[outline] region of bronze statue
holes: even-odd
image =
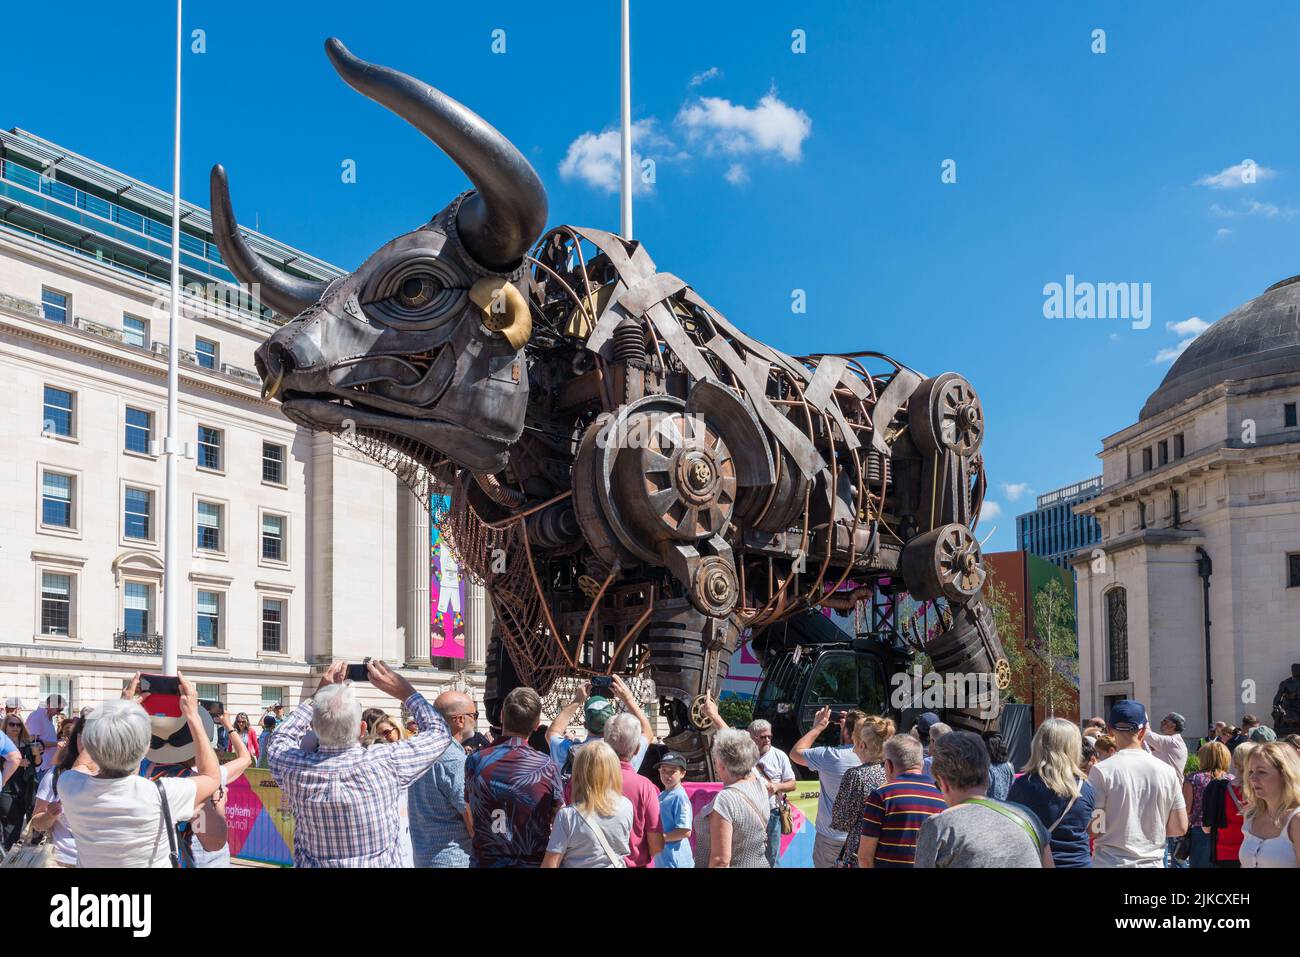
[[[258,348],[256,362],[266,395],[278,398],[286,415],[305,428],[343,434],[426,496],[442,483],[452,486],[452,510],[439,521],[465,569],[484,580],[496,615],[488,665],[488,713],[494,720],[505,691],[525,683],[545,694],[558,677],[649,673],[671,728],[666,744],[690,758],[695,776],[708,772],[702,695],[714,688],[744,628],[757,629],[818,605],[849,609],[881,587],[905,588],[917,599],[944,599],[949,628],[925,647],[939,672],[1008,679],[1007,666],[982,590],[985,574],[974,534],[984,493],[982,406],[967,380],[951,373],[928,378],[878,352],[791,357],[743,333],[680,278],[657,270],[644,246],[596,229],[559,226],[544,233],[548,202],[541,181],[520,152],[491,125],[446,95],[397,71],[360,61],[333,38],[325,49],[344,81],[417,127],[458,164],[474,186],[420,227],[383,245],[353,273],[326,284],[296,279],[263,264],[237,231],[221,166],[212,171],[212,209],[217,241],[231,270],[289,322]],[[997,688],[988,680],[989,697],[947,711],[948,723],[984,732],[995,727]]]
[[[1274,730],[1279,738],[1294,733],[1300,733],[1300,663],[1292,663],[1291,668],[1291,677],[1281,683],[1272,705],[1272,716],[1274,720]]]

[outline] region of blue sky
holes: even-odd
[[[990,497],[1001,509],[988,549],[1013,548],[1014,515],[1032,506],[1031,495],[1098,473],[1100,438],[1128,425],[1169,366],[1156,355],[1176,349],[1196,329],[1300,269],[1300,129],[1290,108],[1297,75],[1295,4],[1256,2],[1247,16],[1210,3],[1084,4],[901,2],[711,4],[634,0],[633,101],[641,154],[655,161],[655,183],[636,198],[636,230],[661,268],[679,274],[736,323],[790,353],[880,349],[929,374],[955,369],[970,378],[985,400]],[[617,122],[617,4],[335,2],[211,3],[191,0],[184,26],[205,31],[206,53],[186,55],[184,194],[206,206],[208,167],[226,163],[240,217],[278,238],[349,269],[391,236],[423,222],[466,185],[463,176],[420,135],[342,84],[323,55],[323,39],[336,34],[358,55],[418,75],[486,116],[527,153],[549,188],[552,221],[617,228],[617,197],[604,188],[606,132]],[[170,186],[173,7],[71,2],[59,5],[59,44],[8,44],[0,124],[23,127],[163,188]],[[1043,286],[1069,274],[1079,281],[1150,283],[1152,322],[1140,330],[1124,319],[1045,319]],[[1254,184],[1234,172],[1208,180],[1249,158],[1258,165]],[[342,183],[341,163],[356,161],[357,183]],[[940,182],[946,159],[956,161],[957,183]],[[807,312],[790,311],[795,289],[806,291]],[[806,31],[806,53],[792,52],[793,30]],[[1093,53],[1095,29],[1105,30],[1105,53]],[[505,30],[505,53],[491,50],[496,29]]]

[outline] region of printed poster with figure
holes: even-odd
[[[457,560],[441,537],[436,518],[445,513],[450,506],[449,496],[435,496],[431,504],[431,561],[430,610],[431,616],[430,655],[463,660],[466,656],[464,610],[465,606],[465,592]]]

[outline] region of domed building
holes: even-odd
[[[1236,723],[1248,712],[1269,724],[1273,695],[1300,654],[1300,384],[1300,278],[1277,283],[1209,327],[1181,355],[1143,407],[1135,424],[1102,440],[1103,492],[1074,510],[1096,518],[1102,531],[1099,546],[1076,554],[1081,712],[1105,716],[1114,700],[1134,698],[1144,702],[1153,721],[1174,710],[1188,718],[1185,735],[1195,741],[1215,719]]]

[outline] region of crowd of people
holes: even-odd
[[[1203,738],[1190,762],[1183,716],[1170,712],[1153,731],[1142,703],[1121,700],[1104,720],[1047,719],[1034,732],[1027,759],[1017,768],[1002,737],[954,729],[927,711],[901,732],[890,717],[823,708],[788,754],[774,746],[771,725],[759,719],[743,730],[730,728],[710,698],[712,784],[691,795],[682,784],[697,765],[655,743],[652,724],[620,677],[582,689],[544,729],[542,700],[530,687],[515,688],[504,698],[497,737],[482,736],[476,702],[462,691],[446,691],[430,703],[402,676],[377,660],[366,665],[371,687],[401,703],[401,716],[362,707],[343,662],[329,667],[314,695],[289,712],[275,708],[258,722],[200,703],[190,682],[179,675],[179,717],[163,728],[142,706],[136,677],[118,699],[66,718],[55,695],[24,721],[19,707],[6,708],[0,815],[7,850],[25,834],[48,836],[50,866],[229,867],[225,803],[227,786],[255,764],[270,770],[296,822],[292,854],[297,867],[765,868],[779,866],[782,840],[794,827],[789,797],[798,787],[795,766],[816,773],[820,787],[811,850],[818,868],[1105,867],[1298,867],[1300,861],[1300,739],[1281,740],[1248,714],[1237,727],[1220,722]],[[570,726],[580,713],[586,736],[580,741]]]

